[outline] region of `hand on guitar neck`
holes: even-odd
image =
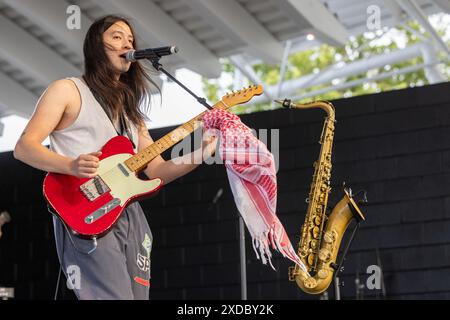
[[[116,222],[129,203],[155,195],[165,182],[161,177],[155,176],[148,180],[140,179],[138,174],[145,169],[152,160],[191,134],[197,128],[197,124],[206,111],[205,111],[170,132],[156,141],[141,149],[138,153],[134,151],[130,140],[123,136],[116,136],[110,139],[101,149],[101,154],[84,155],[75,162],[76,176],[51,172],[45,177],[43,185],[43,193],[53,214],[57,214],[78,237],[91,239],[104,236]],[[181,157],[181,163],[189,165],[178,172],[166,176],[172,177],[184,174],[195,165],[201,164],[203,160],[214,155],[218,141],[213,132],[204,132],[202,146],[199,152],[194,151]],[[237,105],[250,101],[252,97],[263,94],[263,86],[251,86],[241,90],[227,94],[213,106],[225,110]],[[174,170],[173,162],[162,162]],[[90,177],[95,172],[95,177]]]
[[[4,224],[11,221],[11,218],[8,212],[4,211],[0,213],[0,238],[2,237],[2,233],[1,228]]]

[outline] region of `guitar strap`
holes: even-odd
[[[114,127],[116,130],[117,135],[123,135],[125,131],[125,133],[128,138],[131,142],[133,146],[133,148],[136,148],[136,146],[133,140],[132,134],[131,130],[128,125],[128,121],[125,120],[124,114],[121,113],[120,116],[120,122],[119,120],[120,125],[120,129],[121,133],[119,134],[119,133],[114,125]],[[111,118],[110,119],[111,121]]]
[[[134,149],[136,149],[136,146],[133,140],[132,133],[130,129],[129,130],[128,122],[126,121],[123,113],[120,113],[119,116],[120,134],[113,122],[111,116],[110,111],[104,107],[104,103],[102,98],[101,100],[101,97],[94,93],[94,96],[97,100],[103,102],[99,104],[101,105],[101,106],[111,123],[118,136],[126,134],[126,135],[131,142]]]

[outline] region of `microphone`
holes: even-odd
[[[151,58],[160,57],[172,54],[178,52],[178,48],[175,46],[166,46],[164,47],[152,48],[140,50],[131,50],[122,55],[125,59],[129,61],[134,62],[137,60]]]

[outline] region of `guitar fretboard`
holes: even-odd
[[[196,122],[200,121],[203,115],[207,111],[205,111],[178,127],[159,139],[149,146],[142,150],[132,157],[128,159],[124,162],[127,167],[132,171],[137,173],[146,167],[149,162],[162,153],[192,133],[196,128]],[[228,107],[220,101],[212,107],[224,109]]]

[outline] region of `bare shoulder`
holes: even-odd
[[[68,79],[60,79],[51,83],[43,96],[43,100],[48,103],[55,108],[63,108],[64,112],[70,114],[78,114],[80,108],[81,102],[81,98],[80,94],[76,85],[72,80]]]
[[[35,109],[22,135],[22,138],[27,131],[27,137],[41,143],[53,130],[67,127],[76,116],[76,111],[73,106],[76,106],[79,101],[78,91],[74,83],[68,79],[61,79],[55,81],[50,84],[41,96],[36,104]]]
[[[49,93],[58,95],[65,96],[68,98],[73,96],[78,95],[78,90],[75,84],[72,80],[66,79],[58,79],[60,80],[56,80],[49,85],[46,91]]]

